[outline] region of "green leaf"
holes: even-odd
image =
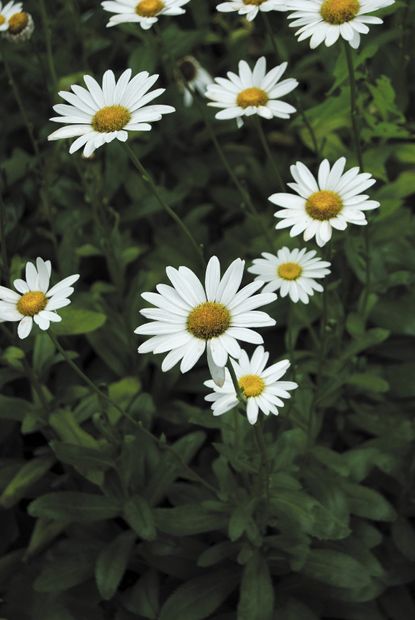
[[[55,458],[50,456],[39,457],[25,463],[9,483],[4,490],[0,497],[0,505],[4,508],[9,508],[16,504],[26,493],[32,485],[41,479],[49,470],[55,462]]]
[[[43,517],[55,520],[59,520],[80,522],[97,521],[111,519],[120,515],[121,511],[121,507],[118,501],[113,498],[88,493],[68,492],[57,492],[44,495],[32,502],[29,507],[29,514],[35,517]]]
[[[123,532],[107,544],[98,556],[95,567],[95,576],[99,592],[104,600],[110,600],[116,592],[127,567],[130,555],[136,538],[134,532]]]
[[[142,539],[150,541],[156,539],[156,532],[153,512],[147,501],[142,497],[136,494],[133,498],[128,499],[124,506],[124,518],[130,526]]]
[[[351,513],[364,518],[372,519],[376,521],[394,521],[396,518],[396,512],[392,505],[377,491],[371,488],[349,482],[342,479],[339,483],[345,491],[348,497],[349,505]]]
[[[246,565],[243,574],[240,589],[240,595],[237,616],[238,620],[272,620],[273,616],[274,600],[274,593],[273,586],[268,564],[265,558],[258,552],[253,555]]]
[[[405,558],[406,558],[411,562],[415,562],[415,529],[407,519],[400,517],[392,526],[392,537],[396,546]]]
[[[94,331],[103,326],[106,321],[106,315],[96,311],[78,308],[71,306],[58,311],[63,320],[58,323],[54,323],[51,327],[55,335],[62,336],[86,334]]]
[[[218,513],[209,512],[203,505],[195,504],[187,504],[173,508],[161,508],[155,509],[156,523],[158,529],[163,532],[175,536],[183,536],[192,535],[213,531],[227,527],[227,519],[225,515]]]
[[[160,613],[159,620],[202,620],[209,617],[221,604],[234,589],[236,580],[228,571],[216,572],[196,578],[188,581],[177,589],[167,600],[163,606]]]
[[[148,570],[124,596],[123,601],[124,606],[131,612],[139,616],[153,620],[159,619],[159,580],[157,572],[153,570]]]
[[[89,579],[93,575],[94,559],[92,555],[85,553],[79,553],[65,557],[61,557],[48,563],[41,571],[39,575],[36,579],[33,586],[36,591],[41,592],[63,592]]]
[[[311,578],[320,581],[329,585],[341,588],[357,588],[370,584],[370,579],[366,568],[353,557],[345,553],[337,551],[325,549],[315,549],[310,551],[309,555],[301,572]]]

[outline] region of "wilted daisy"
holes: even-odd
[[[308,251],[304,248],[291,250],[285,247],[278,251],[276,256],[267,252],[262,253],[262,258],[255,259],[252,266],[248,268],[249,273],[258,274],[256,279],[268,283],[263,287],[263,292],[271,292],[278,291],[282,298],[288,295],[294,303],[300,301],[306,304],[310,301],[308,297],[313,295],[315,291],[322,292],[324,287],[315,280],[323,278],[330,273],[330,262],[324,261],[317,257],[314,250]]]
[[[33,326],[33,321],[43,330],[47,330],[51,322],[58,322],[62,319],[55,311],[70,304],[69,296],[74,292],[72,286],[79,278],[78,274],[73,275],[66,278],[49,288],[51,272],[51,262],[38,257],[36,261],[36,266],[30,262],[26,263],[25,279],[16,279],[13,284],[18,293],[0,285],[0,321],[19,321],[18,334],[21,339],[26,338],[30,333]]]
[[[72,154],[84,146],[83,154],[88,157],[99,147],[115,139],[126,142],[129,131],[150,131],[152,122],[160,120],[163,114],[174,112],[174,107],[167,105],[147,105],[166,90],[162,88],[150,91],[159,75],[151,75],[146,71],[141,72],[131,78],[132,70],[127,68],[116,82],[113,71],[109,70],[104,73],[101,87],[95,79],[88,75],[83,76],[87,89],[78,85],[71,85],[72,92],[60,91],[59,95],[71,105],[59,104],[54,106],[54,111],[61,115],[49,120],[67,125],[48,136],[49,140],[77,137],[68,151]]]
[[[0,32],[6,32],[9,28],[9,20],[11,16],[20,13],[22,10],[22,3],[18,2],[18,3],[11,1],[7,3],[3,6],[3,4],[0,0]]]
[[[260,57],[252,71],[246,61],[239,61],[239,75],[231,72],[227,72],[227,78],[215,78],[216,83],[209,86],[206,93],[207,97],[212,100],[208,105],[223,109],[216,114],[216,118],[221,120],[235,118],[239,128],[243,123],[243,117],[257,114],[262,117],[268,119],[275,117],[286,119],[297,110],[291,105],[279,99],[298,87],[297,79],[289,78],[279,82],[287,67],[286,62],[272,69],[267,73],[265,57]]]
[[[331,46],[341,37],[355,49],[359,47],[361,34],[367,34],[369,30],[368,24],[380,24],[384,22],[379,18],[368,14],[391,5],[396,0],[287,0],[287,7],[294,12],[287,16],[294,21],[290,23],[290,27],[300,27],[296,34],[300,42],[310,37],[310,47],[314,49],[324,42],[327,47]]]
[[[264,347],[258,346],[250,359],[244,350],[237,361],[230,359],[241,391],[246,400],[248,422],[255,425],[260,410],[266,415],[272,414],[279,415],[278,407],[284,406],[283,398],[291,398],[289,391],[298,387],[297,383],[290,381],[280,381],[281,377],[285,374],[290,365],[289,360],[283,360],[266,368],[270,353],[264,351]],[[224,414],[238,405],[238,400],[235,389],[229,370],[225,369],[225,383],[220,387],[211,380],[205,382],[206,386],[214,391],[204,399],[211,403],[213,415],[218,416]]]
[[[3,33],[3,37],[8,41],[12,43],[21,43],[30,39],[34,31],[34,22],[32,17],[29,13],[22,11],[16,12],[11,15],[8,20],[8,29]]]
[[[184,94],[184,102],[185,106],[190,106],[193,101],[193,92],[198,92],[200,95],[204,96],[209,85],[213,83],[213,79],[207,70],[205,70],[195,58],[191,56],[186,56],[177,63],[177,79]]]
[[[332,229],[345,230],[348,223],[360,225],[367,225],[365,211],[378,208],[381,203],[368,199],[369,195],[361,194],[376,182],[369,173],[360,173],[359,167],[352,168],[343,174],[346,160],[343,156],[331,168],[327,159],[320,164],[317,180],[303,163],[299,162],[289,168],[296,183],[287,183],[298,194],[278,193],[270,195],[269,199],[272,203],[284,208],[273,215],[280,220],[276,225],[276,229],[291,228],[290,236],[294,237],[302,233],[306,242],[315,236],[317,245],[323,246],[329,241],[332,235]]]
[[[169,351],[162,364],[162,370],[167,371],[180,361],[180,369],[183,373],[190,370],[206,350],[208,363],[212,376],[217,383],[224,383],[224,368],[229,356],[238,358],[242,352],[238,340],[258,344],[263,342],[262,337],[251,328],[271,326],[275,325],[275,320],[265,313],[256,309],[275,300],[277,295],[270,293],[255,294],[261,286],[262,282],[253,282],[239,290],[243,275],[245,262],[240,259],[234,260],[221,278],[220,271],[220,264],[217,257],[212,257],[207,265],[204,286],[191,270],[186,267],[167,267],[166,273],[173,286],[159,284],[156,288],[159,293],[143,293],[142,297],[156,307],[141,310],[141,314],[152,321],[137,328],[135,333],[152,337],[138,348],[139,353],[164,353]]]
[[[191,0],[138,0],[107,0],[101,3],[102,7],[108,12],[115,13],[108,22],[107,27],[115,26],[122,23],[137,23],[145,30],[150,29],[158,20],[160,15],[172,16],[184,14],[185,10],[181,8]]]
[[[239,15],[245,16],[248,21],[252,21],[257,16],[258,12],[281,11],[286,10],[286,2],[283,0],[231,0],[218,4],[216,8],[220,12],[238,12]]]

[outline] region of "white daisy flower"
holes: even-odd
[[[248,21],[253,21],[259,12],[282,11],[286,11],[286,2],[283,0],[231,0],[218,4],[216,8],[220,12],[238,12],[238,15],[245,16]]]
[[[359,47],[361,34],[367,34],[369,30],[368,24],[383,24],[382,19],[368,14],[393,4],[396,0],[287,0],[288,10],[295,10],[287,18],[295,21],[290,23],[290,27],[300,27],[296,34],[300,42],[310,37],[310,47],[314,49],[324,42],[327,47],[331,46],[341,37],[355,49]]]
[[[297,389],[298,384],[291,381],[283,381],[279,380],[286,372],[290,365],[289,360],[283,360],[266,368],[269,356],[262,346],[258,346],[250,359],[244,350],[237,361],[230,359],[240,388],[246,400],[248,421],[254,425],[257,421],[260,409],[267,417],[270,413],[278,416],[278,407],[284,406],[283,398],[290,398],[289,390]],[[219,416],[235,408],[238,404],[238,399],[229,370],[225,369],[225,381],[222,387],[217,386],[211,379],[203,384],[214,391],[204,399],[212,403],[211,407],[214,416]]]
[[[72,92],[60,91],[59,95],[71,105],[59,104],[54,106],[54,111],[61,115],[49,120],[67,125],[48,136],[49,140],[77,137],[68,151],[72,154],[84,146],[83,154],[88,157],[99,147],[116,139],[125,142],[128,138],[128,131],[150,131],[152,122],[161,120],[163,114],[174,112],[175,108],[168,105],[146,105],[166,90],[161,88],[148,92],[158,78],[158,74],[150,76],[147,71],[140,72],[131,79],[132,69],[126,69],[116,82],[113,71],[107,70],[103,76],[102,87],[90,75],[85,75],[84,79],[87,89],[78,85],[71,85]]]
[[[266,57],[260,57],[252,71],[246,61],[239,61],[239,75],[232,72],[227,72],[227,78],[215,78],[216,83],[209,86],[206,92],[206,97],[212,100],[208,105],[223,109],[216,114],[216,118],[221,120],[235,118],[239,128],[243,123],[242,117],[257,114],[262,117],[268,119],[275,117],[286,119],[297,110],[291,105],[279,99],[294,90],[298,85],[297,79],[289,78],[279,82],[287,67],[285,62],[266,73]]]
[[[20,2],[16,3],[12,1],[8,2],[3,7],[3,3],[0,0],[0,32],[6,32],[9,28],[9,20],[12,16],[21,12],[22,10],[22,3]]]
[[[221,278],[219,260],[214,255],[207,265],[204,286],[191,270],[186,267],[167,267],[166,273],[173,286],[159,284],[156,288],[159,293],[143,293],[142,297],[156,307],[141,310],[141,314],[152,321],[137,328],[135,333],[152,337],[138,348],[139,353],[164,353],[169,351],[162,364],[162,369],[165,373],[181,360],[180,371],[184,373],[190,370],[206,350],[208,363],[213,379],[220,384],[224,382],[224,369],[229,356],[239,358],[241,350],[238,340],[258,344],[263,342],[262,337],[251,328],[271,326],[275,325],[275,321],[266,313],[255,309],[272,302],[276,299],[276,295],[271,293],[254,294],[262,287],[262,282],[253,282],[239,290],[243,275],[245,262],[240,259],[234,260]]]
[[[321,248],[329,241],[332,235],[332,229],[345,230],[348,223],[359,225],[367,225],[364,211],[379,208],[380,202],[369,200],[369,196],[361,194],[376,182],[369,173],[360,173],[359,167],[352,168],[343,174],[346,160],[343,156],[331,168],[327,159],[320,164],[317,180],[303,163],[298,162],[289,169],[296,183],[287,183],[298,195],[286,193],[277,193],[270,196],[269,200],[276,205],[284,208],[273,215],[280,220],[275,229],[291,228],[290,236],[294,237],[302,233],[305,241],[316,238],[316,242]]]
[[[24,11],[12,14],[8,21],[8,29],[3,34],[4,39],[12,43],[21,43],[30,40],[35,28],[32,16],[28,13]]]
[[[201,96],[205,95],[208,86],[213,83],[213,79],[207,70],[205,70],[195,58],[191,56],[186,56],[177,63],[177,78],[184,95],[184,104],[188,107],[193,103],[193,92],[198,92]]]
[[[71,303],[69,298],[73,291],[72,285],[80,278],[78,274],[73,275],[66,278],[49,288],[51,272],[51,262],[38,257],[36,261],[36,266],[30,262],[26,263],[25,279],[16,279],[13,284],[18,293],[0,285],[0,321],[19,321],[18,334],[21,339],[26,338],[30,333],[33,326],[33,320],[41,330],[47,330],[51,322],[58,322],[62,319],[55,311]]]
[[[160,15],[174,16],[184,14],[183,6],[191,0],[107,0],[100,4],[108,12],[115,13],[107,23],[107,27],[111,27],[124,23],[137,23],[145,30],[150,29],[158,20]]]
[[[266,252],[262,253],[262,258],[255,259],[252,266],[248,268],[249,273],[257,274],[256,280],[260,280],[267,284],[263,287],[263,292],[270,292],[279,291],[281,297],[289,296],[294,303],[300,301],[306,304],[309,302],[309,297],[313,295],[315,291],[322,292],[324,287],[315,280],[323,278],[330,273],[330,262],[324,261],[317,257],[314,250],[309,251],[305,248],[291,250],[285,246],[277,252],[277,256]]]

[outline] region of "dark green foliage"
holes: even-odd
[[[2,128],[0,140],[1,285],[10,286],[28,259],[52,259],[54,280],[80,272],[70,306],[60,311],[63,320],[51,329],[67,353],[101,391],[100,397],[67,364],[48,336],[35,328],[26,340],[17,339],[14,324],[0,323],[0,617],[14,620],[409,620],[415,617],[415,501],[414,346],[415,330],[414,255],[415,224],[411,210],[415,194],[414,39],[415,10],[413,0],[400,0],[383,12],[384,25],[373,27],[354,55],[359,126],[365,167],[378,181],[368,192],[382,207],[369,215],[370,285],[367,291],[364,234],[358,226],[336,233],[331,247],[332,273],[324,282],[326,290],[304,305],[279,298],[268,310],[278,325],[262,332],[272,361],[290,357],[299,387],[277,417],[266,418],[263,427],[269,474],[267,482],[252,427],[236,410],[215,418],[204,398],[208,373],[204,361],[184,376],[176,369],[161,373],[161,356],[137,355],[140,294],[166,281],[165,266],[187,265],[201,275],[197,257],[136,172],[120,142],[103,146],[88,160],[69,154],[67,142],[47,142],[58,91],[80,82],[86,72],[100,79],[105,69],[160,72],[160,85],[167,89],[160,101],[174,105],[177,112],[156,123],[150,133],[130,134],[129,144],[150,170],[163,197],[190,229],[208,257],[216,253],[224,266],[238,256],[249,262],[263,251],[306,246],[301,238],[274,231],[273,208],[266,197],[280,190],[253,125],[237,130],[233,122],[215,121],[211,109],[205,110],[236,176],[255,201],[261,226],[242,209],[242,200],[216,152],[198,106],[183,107],[183,95],[172,76],[172,65],[190,53],[215,76],[222,76],[243,58],[252,63],[264,53],[270,67],[278,63],[260,17],[250,24],[236,15],[215,12],[215,1],[191,0],[184,16],[160,18],[158,34],[131,25],[105,29],[109,15],[93,0],[45,0],[58,83],[53,84],[39,2],[25,1],[37,27],[30,43],[13,46],[1,40],[1,53],[14,83],[0,65]],[[298,43],[282,12],[268,13],[278,43],[279,61],[288,60],[287,76],[299,79],[298,101],[314,131],[319,153],[300,112],[289,121],[264,121],[263,126],[285,183],[290,181],[289,165],[303,160],[315,173],[322,158],[347,157],[349,168],[357,164],[352,141],[347,67],[342,44],[310,51],[307,43]],[[26,117],[22,116],[15,94],[21,97]],[[273,249],[264,233],[264,228],[274,236]]]

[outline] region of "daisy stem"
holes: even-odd
[[[350,92],[350,107],[353,135],[354,146],[359,167],[362,173],[364,171],[364,166],[363,155],[360,138],[357,101],[357,90],[355,73],[352,53],[348,42],[344,40],[344,46],[349,76]],[[370,244],[370,235],[369,226],[364,226],[364,234],[366,261],[366,276],[365,289],[363,299],[363,311],[366,311],[371,285],[371,267]]]
[[[54,91],[58,82],[56,70],[53,55],[51,39],[51,29],[44,0],[40,0],[39,4],[41,15],[46,47],[47,58],[50,75],[52,79],[53,85],[52,91]]]
[[[168,205],[160,195],[158,190],[152,178],[135,154],[131,147],[126,142],[124,145],[134,165],[144,180],[149,186],[153,194],[160,205],[181,229],[184,234],[190,241],[196,252],[203,267],[205,266],[205,261],[201,245],[197,243],[187,226],[171,207]]]
[[[269,504],[270,496],[269,481],[270,483],[270,471],[266,448],[266,445],[262,425],[262,421],[258,421],[254,425],[254,429],[256,441],[261,455],[260,476],[263,483],[267,505]]]
[[[2,261],[2,269],[4,276],[5,281],[8,283],[9,277],[9,269],[7,249],[6,240],[6,210],[4,201],[2,191],[0,191],[0,238]]]
[[[265,225],[248,192],[243,186],[234,172],[217,138],[209,118],[205,111],[203,102],[200,101],[196,92],[193,93],[188,87],[186,87],[192,95],[200,111],[207,130],[218,155],[222,163],[239,193],[242,199],[242,204],[247,206],[251,216],[255,218],[271,246],[272,248],[274,244],[274,239],[270,233],[269,228]]]
[[[89,378],[69,356],[65,350],[61,345],[55,335],[48,331],[48,334],[55,346],[66,362],[72,369],[82,380],[99,398],[104,400],[118,411],[120,415],[126,418],[146,436],[156,442],[161,449],[169,451],[187,472],[190,479],[196,480],[211,492],[217,496],[219,492],[187,465],[180,455],[168,444],[161,439],[155,436],[138,421],[126,411],[125,411],[104,392],[93,383]]]
[[[319,159],[320,157],[320,151],[317,138],[313,128],[307,117],[298,95],[295,95],[296,99],[296,104],[302,118],[303,122],[309,133],[313,146],[313,147]],[[270,21],[266,13],[262,12],[261,11],[261,15],[264,22],[267,33],[272,45],[274,53],[277,63],[279,63],[284,56],[282,50],[278,50],[278,45],[277,40],[274,35]]]
[[[231,362],[229,362],[227,367],[228,367],[232,381],[238,400],[241,404],[245,405],[246,401],[245,397],[239,384],[235,371]]]
[[[260,120],[256,115],[255,118],[255,125],[263,148],[267,158],[272,166],[279,185],[283,192],[285,188],[282,178],[275,160],[272,154],[266,137]]]

